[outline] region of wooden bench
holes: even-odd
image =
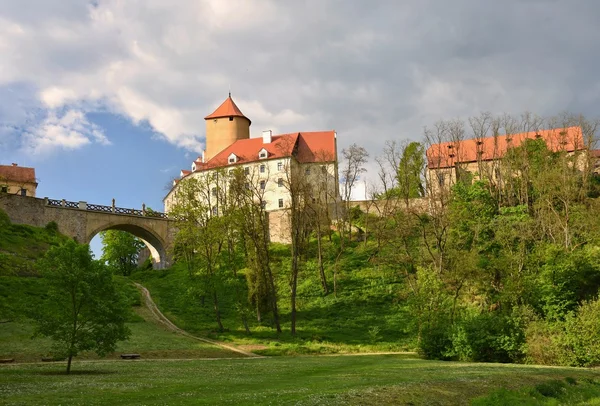
[[[120,355],[121,359],[138,359],[140,358],[140,354],[122,354]]]
[[[14,357],[9,359],[0,359],[0,364],[9,363],[11,363],[15,361]]]

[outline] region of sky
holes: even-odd
[[[204,120],[227,96],[229,89],[242,112],[252,120],[251,137],[271,128],[276,133],[335,129],[338,134],[338,151],[356,142],[377,157],[386,140],[422,140],[423,127],[442,119],[466,118],[483,112],[519,114],[527,110],[545,117],[567,111],[597,118],[600,99],[600,77],[597,73],[600,47],[600,3],[596,0],[304,0],[0,0],[0,163],[35,167],[39,181],[38,196],[108,205],[115,197],[117,206],[141,208],[142,203],[159,211],[171,179],[188,168],[204,147]]]

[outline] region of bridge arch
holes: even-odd
[[[94,237],[102,231],[113,230],[125,231],[135,236],[144,242],[151,254],[154,269],[163,269],[169,266],[166,248],[167,244],[159,235],[152,230],[135,224],[130,224],[122,221],[118,221],[105,224],[91,231],[86,237],[86,241],[85,242],[89,244]]]

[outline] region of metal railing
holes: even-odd
[[[142,209],[125,208],[117,207],[113,198],[113,204],[110,206],[94,204],[89,204],[83,201],[78,202],[68,201],[64,199],[60,200],[45,198],[44,200],[46,206],[66,208],[71,208],[89,211],[115,214],[130,215],[144,217],[160,218],[167,219],[168,215],[165,213],[155,211],[150,209],[146,209],[145,204],[142,205]]]

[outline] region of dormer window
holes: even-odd
[[[196,165],[194,164],[192,164],[192,171],[196,171]]]
[[[236,163],[238,159],[238,157],[233,153],[231,153],[228,158],[228,163],[231,164]]]
[[[259,151],[259,159],[264,159],[268,157],[268,151],[264,148]]]

